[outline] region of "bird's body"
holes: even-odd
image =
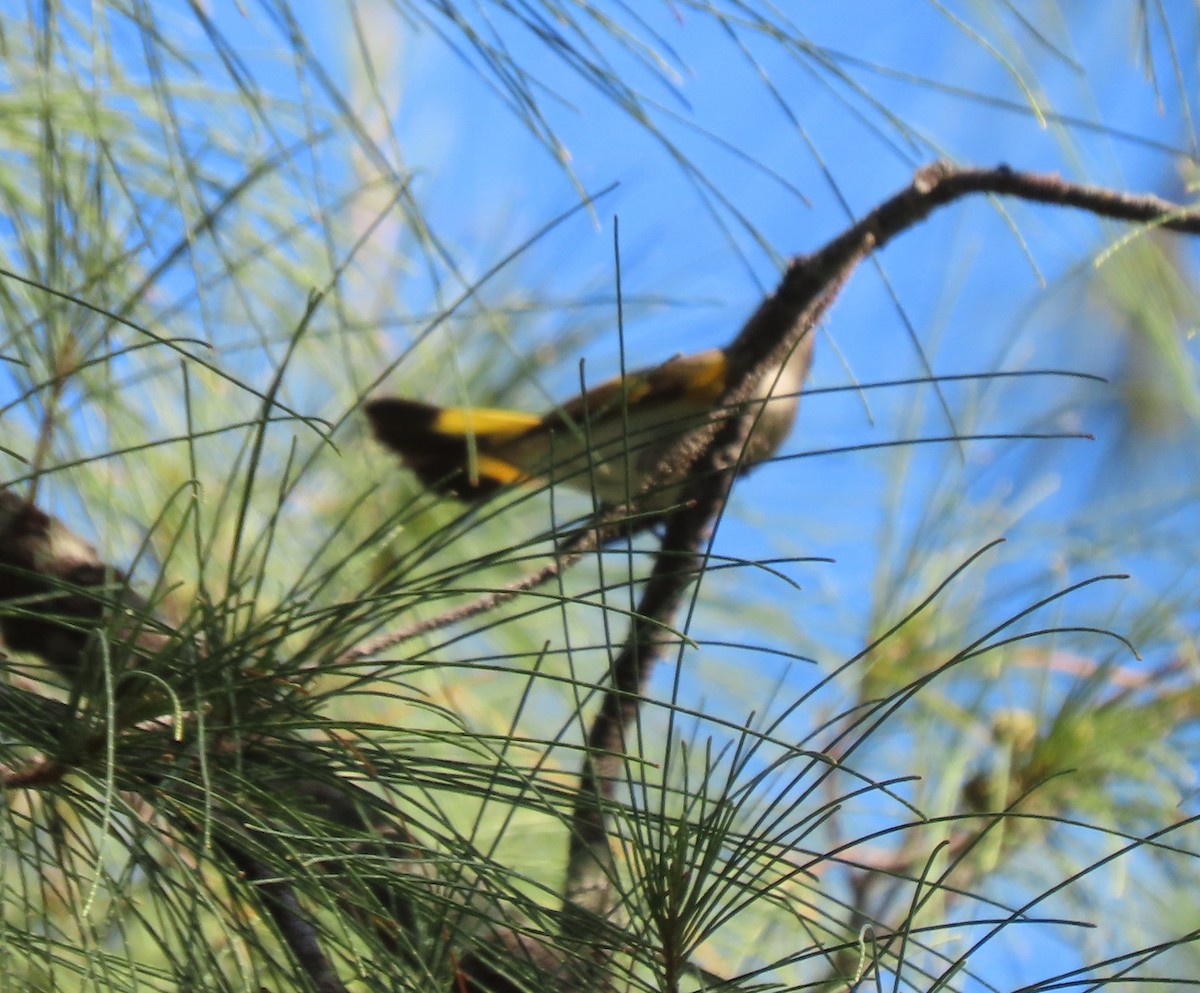
[[[654,486],[654,476],[668,452],[683,435],[710,420],[724,418],[730,412],[717,408],[729,381],[729,358],[726,350],[714,349],[687,356],[677,356],[660,365],[629,373],[595,387],[540,416],[489,408],[441,407],[403,398],[380,398],[365,405],[374,433],[428,486],[466,500],[482,499],[509,483],[543,480],[592,493],[601,504],[620,504],[638,495],[644,485]],[[745,410],[757,418],[740,464],[745,468],[769,458],[790,432],[797,410],[800,390],[811,363],[811,334],[795,348],[788,361],[763,377]],[[667,478],[651,500],[655,506],[673,503],[680,481]]]
[[[109,646],[136,641],[140,647],[157,646],[164,639],[144,626],[150,610],[145,600],[130,588],[124,575],[104,562],[93,547],[57,520],[6,488],[0,487],[0,636],[9,650],[36,654],[67,678],[94,678],[104,663],[100,634],[112,635]]]

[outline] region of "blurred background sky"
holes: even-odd
[[[360,4],[359,37],[387,73],[371,81],[342,22],[318,36],[356,107],[382,97],[374,139],[415,173],[415,194],[469,281],[579,196],[620,184],[524,251],[512,271],[565,304],[518,325],[507,347],[538,359],[536,378],[517,392],[532,410],[576,391],[581,357],[591,383],[617,373],[613,225],[619,219],[627,362],[631,367],[727,342],[777,279],[778,257],[812,250],[910,180],[914,168],[941,155],[979,166],[999,163],[1186,201],[1196,147],[1197,15],[1195,4],[1163,4],[1146,23],[1139,4],[1025,4],[961,4],[853,1],[784,5],[812,47],[803,53],[746,31],[738,38],[681,4],[643,4],[637,11],[662,38],[670,87],[612,47],[602,50],[620,81],[643,88],[663,140],[652,138],[493,8],[496,34],[537,73],[541,108],[567,154],[572,179],[481,76],[464,44],[402,23],[385,4]],[[1062,368],[1106,376],[1108,385],[1048,377],[944,385],[954,427],[930,389],[916,386],[808,397],[785,455],[951,433],[1088,432],[1096,441],[984,441],[800,458],[761,469],[741,485],[716,550],[743,556],[833,556],[837,562],[786,567],[804,589],[797,595],[769,576],[712,577],[710,591],[725,610],[700,619],[693,633],[715,639],[763,641],[800,653],[818,645],[823,668],[851,654],[943,574],[908,574],[910,549],[947,545],[943,569],[995,537],[1010,539],[984,578],[988,611],[977,630],[1072,581],[1106,572],[1133,573],[1130,581],[1090,587],[1070,607],[1113,624],[1147,603],[1187,604],[1197,588],[1191,557],[1176,554],[1200,533],[1190,359],[1193,318],[1122,265],[1137,243],[1107,254],[1130,230],[1060,209],[977,198],[946,208],[861,267],[833,310],[818,348],[813,388],[923,375],[915,338],[935,374]],[[771,702],[739,695],[739,666],[758,665],[786,702],[814,679],[804,666],[710,649],[692,656],[683,702],[740,717]],[[1051,936],[1018,929],[972,962],[1013,987],[1076,962]],[[468,320],[425,341],[435,368],[488,330]],[[609,328],[579,352],[557,347],[584,314]],[[415,271],[403,290],[413,310],[432,309],[436,282]],[[450,377],[433,376],[425,399],[453,403],[463,395]],[[1178,332],[1166,343],[1145,330],[1160,303]],[[1194,268],[1195,248],[1170,241],[1182,274]],[[1097,657],[1135,664],[1121,646],[1104,644]],[[791,634],[763,624],[775,611],[791,616]],[[675,675],[664,666],[651,691],[666,696]],[[703,182],[679,166],[676,152],[701,165]],[[402,364],[395,388],[412,390]]]
[[[779,256],[811,250],[908,181],[915,167],[943,154],[965,163],[1050,171],[1123,189],[1186,199],[1187,157],[1195,150],[1196,11],[1193,5],[1167,5],[1171,28],[1139,18],[1140,4],[1079,7],[1030,4],[1023,21],[1008,5],[869,1],[788,7],[810,48],[802,53],[745,30],[738,38],[681,4],[650,4],[637,12],[661,36],[669,87],[610,45],[600,52],[619,79],[648,93],[664,140],[650,137],[496,9],[486,8],[497,36],[537,74],[541,108],[569,156],[569,171],[589,194],[620,184],[527,249],[512,269],[565,305],[518,326],[507,347],[538,359],[536,382],[517,395],[533,409],[576,391],[581,356],[591,383],[618,371],[612,224],[619,217],[627,363],[633,367],[728,341],[777,277]],[[746,554],[834,555],[838,565],[804,568],[801,582],[831,589],[834,606],[807,620],[822,642],[852,650],[863,626],[846,620],[867,607],[879,546],[873,539],[898,498],[900,530],[918,527],[940,480],[954,478],[955,494],[998,503],[1010,513],[1009,538],[1026,540],[1014,558],[1041,555],[1069,572],[1069,550],[1050,539],[1090,520],[1103,528],[1109,503],[1158,498],[1171,534],[1200,524],[1193,501],[1194,407],[1167,350],[1157,352],[1095,277],[1120,266],[1123,253],[1104,254],[1130,230],[1066,210],[976,198],[944,209],[861,268],[833,310],[818,349],[814,388],[923,375],[914,337],[938,375],[1057,367],[1107,376],[1110,386],[1045,377],[944,386],[958,432],[1087,432],[1097,441],[987,442],[801,459],[759,471],[739,489],[738,518],[721,536]],[[379,106],[373,140],[414,172],[414,193],[468,280],[477,277],[545,221],[579,201],[567,172],[515,118],[459,35],[404,23],[386,3],[360,4],[357,31],[338,21],[312,36],[355,107]],[[926,387],[809,397],[788,453],[953,433],[940,404]],[[601,302],[585,316],[609,327],[580,353],[554,344],[569,339],[580,295]],[[436,332],[422,345],[449,368],[452,353],[488,331],[468,323]],[[401,292],[415,311],[430,310],[436,282],[415,269]],[[1132,549],[1120,533],[1112,541],[1113,571],[1132,569],[1130,557],[1152,555],[1152,541]],[[453,403],[462,389],[450,376],[427,380],[429,398]],[[1181,578],[1145,563],[1134,583],[1177,585]],[[702,167],[714,194],[676,164],[667,143]],[[359,44],[373,52],[377,77],[364,72]],[[1170,248],[1190,263],[1193,246],[1173,241]],[[441,273],[443,297],[461,288]],[[386,295],[393,287],[365,286],[364,292]],[[635,307],[644,298],[672,305]],[[398,330],[397,354],[409,343]]]
[[[391,191],[332,208],[321,190],[378,175],[381,160],[406,177],[441,257],[422,255],[406,227],[387,218],[343,278],[341,292],[401,362],[383,387],[450,404],[515,377],[514,401],[535,410],[578,391],[581,358],[593,384],[619,371],[613,223],[619,218],[625,358],[630,368],[728,342],[777,279],[781,258],[814,249],[909,181],[916,168],[942,155],[969,164],[1061,172],[1065,177],[1187,201],[1196,147],[1198,13],[1194,3],[957,3],[874,0],[779,4],[806,45],[787,44],[745,25],[723,28],[682,1],[620,8],[660,37],[650,69],[608,40],[594,42],[608,78],[547,54],[558,29],[551,4],[511,8],[541,22],[537,40],[498,4],[471,7],[471,28],[536,75],[540,140],[458,30],[427,5],[365,0],[356,4],[264,5],[274,19],[248,19],[235,4],[213,4],[209,14],[261,85],[296,108],[347,105],[366,123],[351,154],[340,136],[295,165],[298,183],[361,234],[376,220]],[[741,482],[715,548],[737,557],[828,556],[836,562],[783,565],[799,592],[766,573],[740,570],[705,577],[709,598],[691,633],[708,641],[749,641],[816,658],[818,668],[766,654],[709,647],[689,654],[679,701],[735,720],[790,702],[900,616],[974,550],[1001,536],[1009,542],[964,581],[976,634],[1068,583],[1106,572],[1131,572],[1130,581],[1095,585],[1069,602],[1094,622],[1133,636],[1152,665],[1162,661],[1161,632],[1125,630],[1123,619],[1153,604],[1194,614],[1198,576],[1191,552],[1200,529],[1192,357],[1194,244],[1163,240],[1172,270],[1145,268],[1129,229],[1061,209],[976,198],[942,210],[859,268],[823,327],[809,396],[783,458]],[[1016,928],[976,964],[1014,986],[1071,964],[1049,940]],[[1056,369],[1105,375],[1109,384],[1047,376],[945,383],[943,404],[927,385],[822,394],[821,389],[925,375],[925,362],[936,375]],[[592,212],[574,211],[484,285],[456,319],[430,331],[405,316],[439,311],[550,220],[578,206],[581,191],[598,196]],[[1094,434],[1095,440],[996,440],[887,448],[869,446],[954,434]],[[301,66],[279,41],[287,13],[301,19],[313,60]],[[640,90],[636,112],[655,122],[656,137],[596,90]],[[516,298],[525,286],[537,306],[500,323],[487,305]],[[467,356],[490,348],[507,358],[469,380]],[[1136,666],[1121,644],[1100,641],[1093,657]],[[878,756],[879,775],[910,771],[906,754]],[[665,700],[675,674],[664,665],[650,691]],[[342,319],[330,300],[320,319]],[[550,132],[564,154],[546,151]]]

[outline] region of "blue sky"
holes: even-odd
[[[1006,163],[1131,190],[1183,195],[1178,163],[1162,147],[1188,149],[1191,140],[1161,33],[1155,34],[1157,88],[1138,62],[1133,5],[1109,5],[1104,16],[1072,17],[1071,31],[1059,31],[1049,11],[1035,24],[1062,49],[1057,54],[1009,20],[1011,68],[932,4],[863,2],[806,6],[800,21],[811,43],[856,57],[840,63],[866,90],[940,151],[972,164]],[[864,265],[832,312],[812,379],[817,387],[921,374],[906,321],[941,374],[1055,366],[1112,376],[1123,347],[1079,276],[1124,228],[1101,225],[1075,212],[1006,202],[1005,212],[978,198],[952,206],[892,244],[878,259],[886,278]],[[601,291],[613,287],[613,217],[619,216],[624,294],[667,296],[685,305],[626,317],[626,360],[633,366],[728,341],[778,273],[774,262],[724,213],[732,238],[707,213],[693,187],[660,147],[554,60],[509,35],[545,84],[545,108],[571,154],[571,167],[589,192],[621,183],[597,204],[595,219],[578,214],[528,250],[515,271],[565,298],[582,286]],[[936,157],[929,147],[909,147],[865,100],[771,44],[753,45],[763,71],[790,109],[783,112],[722,30],[688,9],[655,5],[648,15],[686,62],[676,93],[650,83],[653,96],[795,185],[807,203],[745,161],[675,125],[669,131],[781,255],[813,249],[847,224],[847,211],[864,212],[907,182],[914,166]],[[383,36],[380,42],[394,61],[395,128],[421,200],[468,274],[479,274],[526,233],[577,200],[562,170],[431,32]],[[977,444],[966,451],[982,487],[999,487],[1004,472],[1054,474],[1056,493],[1042,502],[1050,517],[1120,496],[1133,479],[1113,471],[1109,459],[1121,436],[1120,406],[1103,387],[1044,378],[991,387],[981,402],[980,431],[1058,430],[1094,432],[1098,443]],[[750,518],[766,503],[803,510],[784,530],[791,551],[838,555],[838,581],[854,584],[865,572],[861,514],[877,507],[894,464],[882,453],[789,463],[759,473],[742,487],[741,504]],[[811,397],[789,451],[797,453],[845,444],[949,433],[945,417],[926,392],[908,388],[859,396]],[[1015,70],[1046,107],[1141,139],[1141,143],[1078,127],[1041,126],[1028,110]],[[1152,472],[1180,485],[1186,430],[1151,450],[1136,476]],[[578,382],[578,354],[562,354],[538,376],[543,396],[568,396]],[[607,332],[585,352],[592,382],[617,371],[614,307]],[[945,448],[921,453],[911,482],[915,500],[958,454]],[[574,319],[570,310],[533,325],[513,349],[551,340]],[[1008,110],[893,77],[907,72],[1007,103]],[[766,552],[772,543],[736,530],[726,540]],[[947,395],[963,417],[973,388],[947,386]],[[1192,15],[1177,10],[1176,39],[1193,37]],[[981,36],[999,38],[986,13],[974,11]],[[1184,61],[1183,92],[1195,93],[1195,64]],[[432,349],[457,347],[448,334],[430,343]],[[850,537],[835,532],[850,509]],[[523,394],[536,407],[538,389]]]
[[[1168,593],[1187,603],[1197,587],[1191,540],[1200,530],[1194,460],[1195,425],[1187,417],[1159,436],[1131,433],[1119,381],[1131,349],[1085,276],[1100,252],[1124,231],[1069,212],[979,200],[946,209],[862,267],[829,317],[797,431],[779,461],[741,483],[717,551],[739,556],[829,556],[837,561],[784,566],[802,589],[747,570],[713,576],[693,633],[717,641],[752,640],[818,658],[815,667],[745,650],[707,648],[686,658],[680,701],[733,719],[781,708],[857,650],[971,550],[1004,535],[996,568],[969,576],[959,603],[979,606],[976,631],[1054,589],[1097,572],[1132,571],[1131,582],[1098,587],[1071,603],[1115,626]],[[510,348],[537,357],[537,376],[517,394],[531,405],[575,391],[582,356],[591,382],[617,372],[615,305],[575,309],[574,297],[611,297],[614,284],[613,223],[619,217],[624,295],[675,301],[674,306],[630,307],[624,332],[631,367],[728,342],[778,275],[773,257],[811,250],[908,181],[915,167],[944,153],[969,163],[1042,170],[1131,190],[1182,196],[1180,160],[1167,149],[1190,150],[1192,108],[1178,97],[1197,93],[1195,8],[1173,4],[1182,80],[1175,80],[1163,34],[1152,30],[1157,87],[1139,62],[1134,4],[1065,4],[1069,32],[1049,5],[1030,5],[1038,28],[1061,49],[1057,53],[995,4],[964,4],[953,9],[986,39],[1000,38],[994,16],[1014,35],[1001,56],[935,4],[905,0],[788,4],[807,38],[865,89],[865,95],[770,41],[749,41],[759,66],[750,66],[726,33],[684,3],[645,4],[644,15],[680,55],[666,58],[678,81],[667,87],[607,48],[625,78],[719,142],[662,115],[669,134],[771,247],[766,251],[725,207],[714,217],[662,146],[488,6],[512,48],[539,76],[538,94],[585,191],[620,186],[531,246],[481,297],[486,302],[528,285],[564,304],[514,326]],[[533,231],[579,201],[568,175],[434,32],[402,29],[379,1],[358,5],[379,62],[383,100],[396,143],[377,125],[375,140],[414,174],[414,194],[470,282]],[[1059,367],[1112,376],[1113,387],[1047,377],[945,386],[961,430],[1091,432],[1097,441],[986,442],[808,457],[821,449],[948,434],[948,422],[927,388],[819,395],[818,388],[919,375],[914,336],[939,374]],[[349,35],[329,4],[310,8],[309,39],[352,105],[369,117],[372,100]],[[298,96],[296,77],[270,32],[250,36],[235,4],[215,13],[257,73],[279,96]],[[386,312],[394,292],[415,312],[434,309],[434,282],[415,264],[401,286],[372,286],[369,266],[346,277],[347,289]],[[1023,932],[996,954],[1014,984],[1046,975],[1045,949]],[[492,333],[483,315],[435,333],[423,347],[442,362]],[[1042,126],[1029,110],[1016,74],[1051,108],[1101,128]],[[582,353],[553,349],[582,314],[605,329]],[[1028,705],[1030,682],[998,682],[988,704]],[[923,548],[949,550],[927,572],[903,558],[912,534]],[[427,377],[425,399],[454,402],[461,387],[449,375]],[[908,754],[873,756],[877,776],[904,771]],[[812,724],[813,710],[799,712],[782,730],[801,740]],[[651,693],[667,699],[674,673],[663,666]],[[411,391],[417,378],[403,365],[388,386]],[[399,327],[389,342],[399,356],[410,340]],[[1160,661],[1167,644],[1149,643],[1147,662]],[[1122,649],[1085,643],[1107,661]],[[911,75],[986,97],[945,92]],[[346,147],[326,150],[345,169]],[[879,108],[894,112],[910,133],[888,120]],[[462,288],[442,272],[448,296]]]
[[[1066,6],[1069,31],[1043,6],[1030,15],[1058,52],[1011,19],[1002,21],[1016,41],[1000,56],[932,3],[865,1],[806,5],[794,14],[813,44],[853,56],[838,64],[923,139],[912,145],[861,95],[771,44],[754,43],[755,57],[788,109],[782,109],[724,32],[685,6],[653,5],[647,15],[683,57],[677,91],[647,82],[655,98],[787,180],[803,198],[744,159],[674,124],[668,131],[781,255],[810,250],[908,181],[914,167],[944,153],[966,163],[1062,172],[1065,177],[1181,198],[1180,160],[1166,150],[1192,150],[1191,108],[1178,95],[1198,92],[1194,51],[1183,51],[1178,82],[1161,30],[1151,30],[1157,87],[1140,60],[1134,5]],[[988,432],[1039,430],[1093,433],[1096,442],[984,442],[953,446],[913,450],[904,477],[896,454],[876,451],[780,462],[744,482],[717,544],[727,554],[834,556],[836,564],[791,566],[804,591],[794,596],[768,578],[717,585],[715,598],[729,603],[695,629],[711,637],[751,637],[730,618],[762,608],[790,616],[794,628],[769,634],[797,652],[821,645],[828,668],[864,644],[870,617],[888,615],[877,596],[907,533],[944,527],[975,548],[1003,534],[1002,566],[986,574],[988,608],[1001,617],[1062,584],[1102,571],[1133,571],[1129,585],[1105,584],[1072,603],[1115,624],[1163,593],[1196,587],[1191,563],[1170,554],[1200,528],[1192,460],[1194,425],[1186,418],[1163,436],[1130,436],[1118,387],[1039,377],[1002,384],[945,387],[961,429]],[[1055,367],[1119,377],[1130,352],[1085,278],[1098,256],[1123,230],[1064,210],[978,200],[948,208],[880,254],[885,279],[869,264],[858,273],[831,315],[812,378],[815,387],[920,374],[905,319],[940,374]],[[685,302],[633,317],[624,328],[628,362],[633,366],[728,341],[777,274],[774,262],[725,212],[732,236],[721,228],[664,149],[528,40],[506,35],[545,82],[545,105],[585,190],[621,184],[597,203],[595,219],[577,214],[530,249],[516,266],[519,275],[568,298],[581,287],[612,287],[614,215],[619,215],[625,295],[653,294]],[[478,275],[529,231],[577,201],[564,172],[435,36],[381,33],[376,40],[391,62],[394,126],[419,197],[468,274]],[[847,394],[809,397],[788,453],[950,432],[929,391],[910,387],[868,395]],[[759,666],[766,686],[783,663],[712,650],[691,661],[682,699],[735,717],[772,702],[725,695],[737,666]],[[1071,964],[1025,931],[978,964],[998,968],[1017,985]],[[565,397],[578,381],[577,355],[560,355],[538,377],[545,394]],[[586,351],[589,380],[600,380],[617,369],[614,329]],[[1017,73],[1046,108],[1098,127],[1042,125],[1028,109]],[[514,349],[545,343],[573,320],[570,311],[528,326]],[[965,5],[956,12],[988,39],[997,39],[994,5]],[[800,664],[783,673],[777,704],[811,685],[813,672]],[[1196,10],[1173,6],[1176,43],[1193,44]],[[971,98],[901,77],[907,73],[981,96]],[[891,519],[901,536],[883,552],[878,539]],[[669,694],[672,674],[664,669],[653,691]],[[928,589],[932,574],[914,578],[906,590]],[[1132,518],[1128,507],[1165,508]],[[1018,684],[1005,702],[1025,703]],[[942,499],[930,520],[931,493]]]

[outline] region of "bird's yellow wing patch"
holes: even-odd
[[[698,405],[709,407],[714,406],[726,387],[728,363],[725,353],[719,349],[711,349],[692,356],[684,357],[667,363],[659,369],[663,379],[662,390],[673,392]]]
[[[538,425],[541,419],[536,416],[514,411],[485,408],[467,408],[457,407],[440,409],[429,428],[436,433],[452,436],[476,435],[482,437],[518,435]]]

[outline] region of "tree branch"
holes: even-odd
[[[753,411],[738,422],[715,421],[688,434],[664,457],[655,478],[643,490],[680,471],[693,473],[686,492],[688,502],[669,516],[664,537],[627,638],[611,669],[612,684],[590,729],[569,841],[564,930],[582,913],[605,916],[613,911],[613,862],[603,810],[622,778],[626,729],[636,718],[644,686],[654,663],[676,640],[671,623],[693,578],[704,571],[702,547],[722,509],[730,483],[729,466],[736,465]],[[861,261],[938,208],[970,194],[984,192],[1088,210],[1096,215],[1156,224],[1177,231],[1200,233],[1200,216],[1154,196],[1135,196],[1067,182],[1056,176],[1017,173],[1005,166],[989,169],[964,169],[941,161],[918,171],[911,184],[815,253],[791,260],[776,291],[753,314],[730,347],[730,383],[720,402],[720,409],[742,410],[763,377],[795,348],[811,348],[814,329]]]

